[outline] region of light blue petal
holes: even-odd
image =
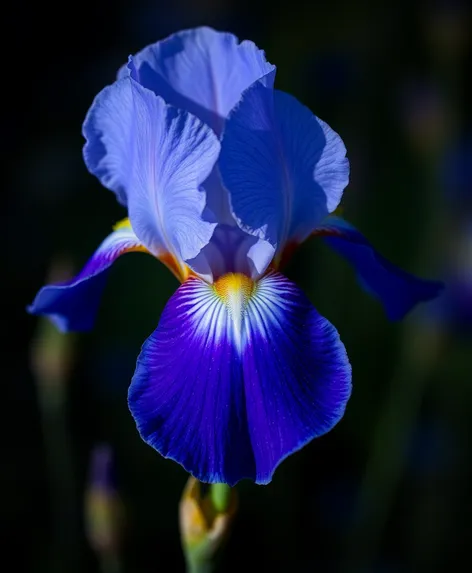
[[[97,96],[85,120],[83,131],[87,141],[84,147],[84,158],[89,170],[98,177],[105,186],[115,191],[122,200],[126,197],[131,224],[140,241],[156,256],[168,252],[181,261],[195,257],[204,245],[208,243],[216,223],[204,220],[205,194],[200,185],[209,175],[217,159],[220,145],[214,133],[195,116],[166,104],[162,99],[130,78],[125,78],[106,88]]]
[[[112,264],[119,256],[128,252],[145,250],[129,226],[123,226],[112,233],[105,239],[78,275],[71,280],[60,284],[46,286],[41,289],[28,309],[31,314],[48,316],[61,332],[90,330],[94,324],[102,293],[105,287],[109,269]]]
[[[270,482],[277,466],[289,455],[303,447],[312,439],[329,431],[342,418],[351,390],[351,368],[343,345],[334,327],[316,311],[298,287],[280,274],[268,274],[250,291],[247,277],[225,275],[215,287],[193,277],[178,289],[165,308],[158,327],[143,346],[129,391],[129,406],[142,438],[165,457],[175,460],[200,481],[234,484],[245,477],[263,485]]]
[[[233,212],[239,224],[245,231],[268,241],[280,253],[288,243],[299,243],[306,239],[327,214],[335,210],[340,201],[349,176],[349,166],[344,145],[340,137],[324,122],[312,114],[310,110],[286,93],[269,89],[260,82],[256,83],[245,92],[241,101],[230,116],[225,127],[219,165],[223,181],[229,192]]]
[[[208,219],[212,221],[212,217],[219,223],[229,225],[236,225],[235,221],[230,208],[228,192],[223,186],[219,172],[218,164],[216,164],[212,172],[203,184],[206,195],[206,214]]]
[[[324,236],[325,242],[354,266],[360,283],[370,294],[380,300],[389,319],[394,320],[399,320],[417,304],[437,297],[443,291],[443,283],[435,281],[421,279],[397,267],[376,251],[366,238],[354,227],[339,217],[330,217],[316,230],[316,234]]]
[[[253,42],[247,41],[239,42],[235,36],[229,33],[219,32],[207,27],[202,27],[178,32],[165,39],[147,47],[130,59],[130,63],[119,71],[119,77],[130,75],[142,85],[165,99],[167,103],[186,110],[197,116],[208,125],[219,135],[223,129],[224,119],[239,100],[243,91],[255,81],[276,68],[266,61],[265,54]]]

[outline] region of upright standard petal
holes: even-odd
[[[60,284],[44,286],[37,294],[34,301],[28,308],[29,313],[48,316],[62,332],[73,331],[83,331],[91,329],[94,323],[103,290],[105,286],[109,268],[120,255],[133,251],[147,252],[130,227],[129,221],[117,225],[115,230],[102,243],[78,275],[71,280]]]
[[[185,30],[147,47],[130,59],[129,63],[120,70],[119,77],[130,75],[141,84],[166,100],[166,102],[188,111],[197,116],[220,135],[227,115],[240,99],[242,92],[255,81],[276,68],[267,62],[263,51],[250,41],[239,42],[235,36],[229,33],[218,32],[208,27],[201,27],[195,29]]]
[[[314,233],[323,236],[326,243],[353,265],[362,286],[381,302],[389,319],[394,320],[399,320],[417,304],[421,302],[431,300],[440,294],[443,288],[443,283],[437,281],[423,280],[395,266],[384,257],[378,253],[365,237],[351,225],[339,217],[329,217]]]
[[[243,96],[240,104],[235,109],[228,119],[223,138],[219,165],[223,181],[229,192],[233,213],[243,230],[269,242],[280,254],[287,243],[299,243],[306,239],[327,214],[334,211],[340,201],[344,189],[348,182],[349,166],[344,145],[340,137],[324,122],[312,114],[310,110],[288,94],[266,88],[257,81]]]
[[[231,273],[222,277],[212,286],[197,278],[191,278],[178,289],[165,308],[158,327],[143,346],[129,392],[129,405],[142,438],[164,456],[175,460],[200,481],[234,484],[245,477],[262,484],[268,483],[282,460],[334,426],[342,416],[351,390],[351,370],[345,350],[334,327],[316,311],[298,287],[280,274],[269,274],[256,283],[244,275]]]
[[[126,197],[130,219],[136,235],[149,251],[158,256],[168,252],[181,262],[195,257],[212,235],[215,223],[204,220],[205,194],[200,186],[210,173],[217,159],[220,145],[214,133],[195,116],[166,104],[162,99],[130,78],[125,78],[106,88],[98,95],[85,120],[83,131],[87,141],[84,147],[84,156],[88,169],[99,178],[105,186],[115,191],[122,200]]]

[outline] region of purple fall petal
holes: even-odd
[[[69,281],[54,285],[47,285],[40,290],[27,310],[32,314],[48,316],[62,332],[90,330],[93,326],[100,302],[102,293],[105,287],[109,268],[120,255],[133,251],[147,252],[129,226],[124,225],[117,229],[106,238],[78,275]]]
[[[231,485],[246,477],[262,484],[268,483],[280,462],[314,438],[330,430],[342,417],[351,389],[351,370],[344,348],[334,327],[317,312],[299,289],[281,274],[270,274],[255,284],[242,275],[225,275],[214,287],[195,277],[181,286],[166,306],[158,327],[143,346],[129,393],[129,405],[143,439],[164,456],[175,460],[199,480],[206,482],[225,482]]]
[[[389,319],[394,320],[402,319],[416,304],[433,299],[440,294],[444,286],[442,282],[421,279],[395,266],[384,257],[378,253],[365,237],[351,225],[339,217],[330,217],[316,230],[316,234],[323,235],[326,243],[353,265],[362,286],[373,296],[380,300]]]

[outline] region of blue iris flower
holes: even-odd
[[[50,317],[62,331],[91,329],[110,265],[122,254],[141,250],[164,262],[182,283],[166,305],[157,328],[143,345],[129,391],[129,406],[142,438],[162,455],[175,460],[200,481],[234,484],[244,477],[266,485],[280,462],[314,438],[327,432],[341,419],[351,392],[351,367],[344,347],[335,328],[319,314],[299,288],[280,273],[280,266],[294,248],[312,235],[319,235],[354,266],[363,285],[381,301],[390,319],[399,319],[417,303],[436,297],[441,285],[406,274],[385,260],[355,228],[333,214],[348,182],[349,166],[344,145],[338,134],[289,94],[273,89],[275,68],[251,41],[240,42],[232,35],[204,27],[180,32],[139,52],[119,71],[117,81],[96,96],[83,125],[85,166],[127,207],[128,218],[117,225],[74,280],[41,288],[29,311]]]

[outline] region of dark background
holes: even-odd
[[[424,277],[443,278],[448,286],[441,300],[419,307],[400,323],[388,323],[379,304],[360,291],[350,268],[316,240],[302,246],[286,273],[303,287],[319,311],[337,326],[352,361],[354,389],[344,420],[333,430],[284,462],[267,488],[244,482],[237,486],[240,502],[239,514],[221,564],[221,571],[399,572],[432,573],[460,570],[469,562],[472,539],[472,383],[472,310],[456,298],[472,270],[472,246],[463,237],[472,224],[472,131],[466,78],[470,73],[470,15],[462,2],[279,2],[195,0],[117,2],[87,0],[67,3],[12,4],[3,13],[2,156],[4,163],[2,321],[2,431],[0,489],[2,562],[14,561],[13,571],[80,573],[99,571],[102,558],[89,542],[83,508],[91,450],[104,441],[114,452],[116,486],[123,510],[121,539],[112,546],[121,571],[136,573],[185,570],[179,543],[177,504],[187,476],[179,466],[162,458],[140,441],[125,401],[140,345],[156,326],[161,310],[177,284],[165,267],[141,255],[127,256],[115,263],[94,332],[63,338],[24,310],[44,281],[79,269],[117,220],[125,215],[115,198],[86,171],[81,155],[81,124],[92,99],[113,77],[129,54],[179,29],[206,24],[254,41],[278,67],[277,87],[291,92],[342,135],[347,147],[352,176],[343,201],[344,214],[393,262]]]

